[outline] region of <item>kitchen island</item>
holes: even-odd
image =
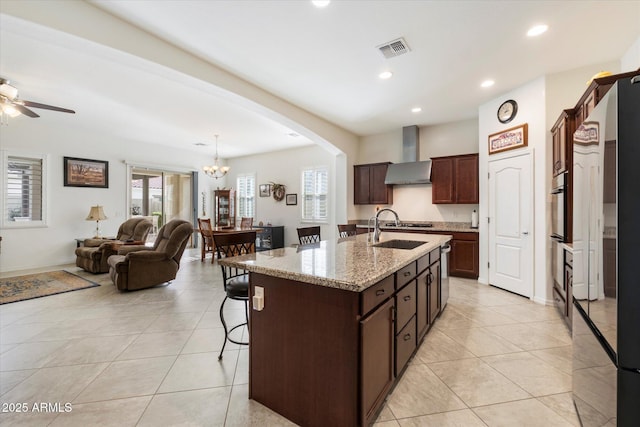
[[[393,247],[378,247],[367,242],[367,234],[293,248],[284,248],[220,260],[222,264],[244,268],[250,272],[249,365],[249,396],[301,426],[363,426],[373,424],[387,395],[402,374],[409,360],[440,311],[440,247],[450,240],[452,236],[393,233],[383,233],[380,244]],[[396,247],[419,245],[412,249],[401,249]]]

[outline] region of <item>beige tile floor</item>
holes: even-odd
[[[219,266],[200,262],[197,251],[187,251],[177,279],[169,286],[128,293],[117,293],[106,275],[88,275],[103,286],[74,292],[0,306],[0,401],[4,404],[25,402],[71,403],[71,412],[0,413],[1,426],[209,426],[281,426],[294,425],[248,397],[248,349],[237,345],[228,345],[221,363],[216,359],[224,337],[217,311],[224,296]],[[449,304],[425,339],[396,388],[391,393],[375,425],[381,426],[579,426],[571,398],[571,336],[553,307],[537,305],[524,298],[468,280],[452,279]],[[243,319],[243,306],[228,304],[230,318]]]

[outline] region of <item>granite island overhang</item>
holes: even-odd
[[[251,272],[323,286],[347,290],[355,292],[361,292],[384,278],[451,240],[451,235],[426,235],[407,233],[382,233],[379,244],[394,240],[417,241],[426,243],[413,249],[396,249],[376,246],[368,241],[368,233],[335,240],[330,240],[303,246],[283,248],[219,260],[220,264],[241,268]]]
[[[391,241],[409,241],[408,246],[424,242],[411,250],[375,246],[368,242],[366,234],[294,248],[290,247],[219,260],[220,264],[243,268],[250,272],[249,319],[249,397],[302,426],[367,426],[374,422],[387,396],[397,382],[440,311],[440,248],[452,238],[448,235],[423,235],[399,233],[382,233],[380,244],[389,245]],[[251,304],[257,288],[263,294],[262,305]]]

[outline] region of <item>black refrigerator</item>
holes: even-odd
[[[574,184],[573,207],[573,394],[574,402],[583,426],[640,426],[640,139],[640,75],[631,78],[618,80],[575,132],[573,150]]]

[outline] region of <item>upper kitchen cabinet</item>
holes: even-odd
[[[431,173],[432,189],[432,204],[479,204],[479,180],[478,171],[479,169],[478,154],[463,155],[432,158],[432,169]]]
[[[358,165],[354,165],[354,204],[393,204],[393,186],[384,184],[388,166],[391,162],[378,163]]]
[[[572,155],[573,147],[572,140],[575,129],[574,122],[575,114],[575,110],[571,109],[563,110],[563,111],[551,130],[553,145],[553,165],[552,163],[553,176],[556,176],[569,170],[568,165],[572,163]]]
[[[617,80],[624,78],[628,78],[637,75],[638,70],[630,72],[622,73],[598,78],[594,78],[576,105],[575,110],[575,127],[577,128],[589,115],[595,107]]]

